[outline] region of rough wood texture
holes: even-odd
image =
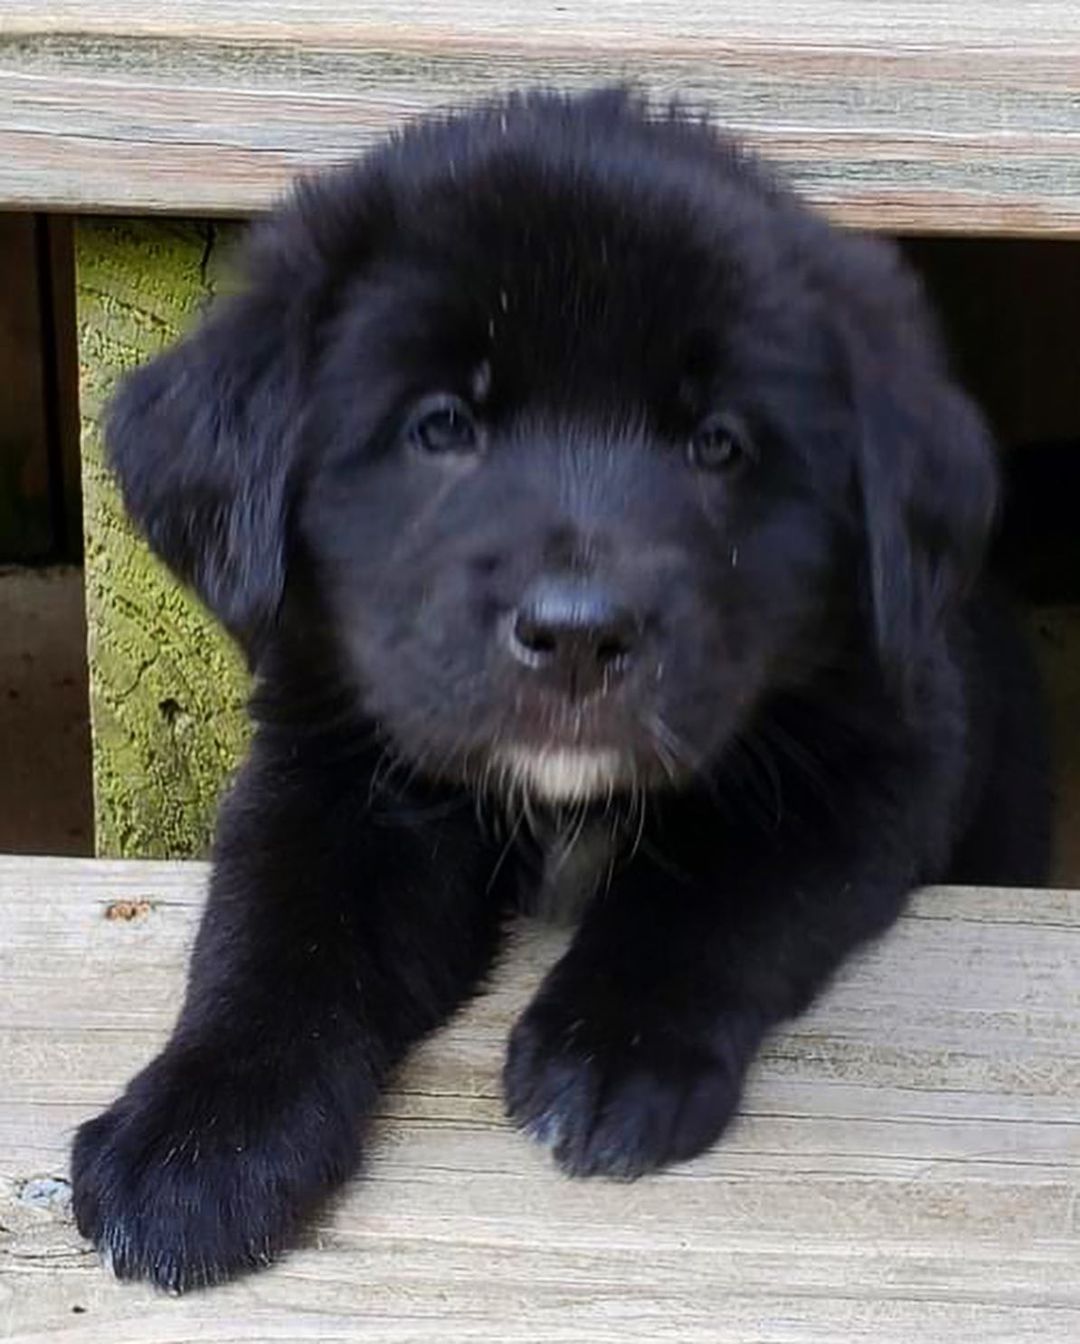
[[[314,1246],[234,1288],[176,1301],[112,1283],[74,1234],[65,1206],[66,1147],[74,1124],[97,1109],[159,1044],[175,1010],[205,874],[198,865],[0,860],[0,1333],[19,1343],[177,1344],[181,1341],[444,1341],[729,1344],[939,1344],[946,1340],[1012,1344],[1075,1344],[1080,1330],[1080,893],[927,891],[881,948],[851,968],[820,1008],[769,1044],[735,1133],[718,1151],[670,1174],[631,1185],[569,1183],[502,1120],[497,1081],[502,1047],[511,1017],[559,943],[548,931],[528,933],[498,973],[493,990],[416,1057],[389,1101],[366,1176],[316,1229]]]
[[[82,221],[77,231],[78,324],[81,351],[86,584],[94,759],[96,849],[99,854],[171,857],[201,853],[208,840],[217,795],[225,774],[237,762],[245,737],[246,675],[231,645],[198,604],[153,559],[129,526],[102,461],[100,432],[103,405],[117,376],[125,368],[149,357],[186,327],[211,290],[215,252],[213,227],[179,223]]]
[[[716,118],[771,154],[812,197],[848,223],[891,230],[1080,234],[1080,7],[1072,0],[792,0],[590,0],[580,3],[522,0],[360,0],[329,6],[318,0],[67,0],[5,0],[0,15],[0,199],[62,209],[247,213],[264,207],[298,169],[341,160],[408,116],[513,85],[551,83],[574,87],[619,77],[635,77],[660,95],[676,93],[711,106]]]

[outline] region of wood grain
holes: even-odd
[[[151,554],[124,514],[116,487],[104,464],[101,435],[104,407],[121,372],[151,357],[188,327],[213,291],[218,231],[211,225],[171,221],[82,220],[76,230],[77,293],[80,358],[86,591],[93,745],[96,853],[114,856],[185,857],[206,852],[221,782],[238,763],[248,735],[244,710],[249,682],[240,658],[223,631]]]
[[[560,942],[550,931],[523,930],[488,994],[417,1056],[388,1100],[366,1175],[314,1232],[311,1244],[268,1272],[230,1288],[177,1301],[112,1283],[74,1233],[64,1204],[67,1143],[73,1126],[103,1104],[160,1043],[176,1008],[206,873],[199,865],[0,860],[0,1335],[15,1341],[175,1344],[180,1341],[483,1341],[520,1344],[688,1341],[692,1344],[941,1344],[941,1340],[1066,1344],[1080,1337],[1080,893],[928,890],[881,947],[852,966],[818,1009],[769,1043],[736,1130],[717,1151],[675,1171],[631,1185],[568,1182],[502,1120],[497,1077],[507,1026]]]
[[[543,83],[575,88],[614,78],[634,78],[658,95],[680,94],[771,155],[810,197],[848,224],[898,231],[1080,235],[1080,7],[1072,0],[777,0],[773,2],[700,0],[417,0],[357,0],[333,7],[320,0],[99,0],[5,0],[0,16],[0,201],[74,210],[245,214],[266,208],[297,171],[341,161],[411,116],[514,86]]]

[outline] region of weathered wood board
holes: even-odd
[[[1076,1344],[1080,1321],[1080,893],[943,890],[923,892],[883,945],[851,967],[816,1010],[769,1043],[735,1131],[718,1150],[670,1173],[631,1185],[569,1182],[503,1120],[497,1078],[508,1025],[560,942],[550,931],[524,931],[484,997],[419,1053],[388,1100],[365,1175],[315,1230],[312,1244],[269,1271],[232,1287],[176,1301],[111,1281],[75,1234],[65,1203],[66,1152],[73,1126],[100,1107],[161,1042],[175,1011],[206,872],[200,865],[0,859],[0,1336],[20,1344],[178,1344],[182,1341],[489,1341],[493,1344],[664,1344],[943,1344]]]
[[[619,78],[633,78],[660,96],[678,95],[711,108],[716,119],[770,154],[810,196],[847,223],[896,231],[1080,235],[1080,6],[1073,0],[730,0],[593,0],[584,3],[520,0],[358,0],[331,6],[320,0],[5,0],[0,9],[0,201],[81,211],[248,213],[266,206],[298,170],[347,158],[407,117],[514,86],[542,83],[574,88]]]
[[[210,618],[152,557],[127,520],[102,459],[102,409],[118,375],[170,342],[193,321],[200,305],[212,292],[215,261],[215,226],[180,222],[116,222],[81,220],[76,238],[85,528],[85,558],[94,768],[96,849],[99,854],[163,857],[197,854],[206,849],[219,787],[240,756],[246,733],[243,709],[248,680],[238,655]]]

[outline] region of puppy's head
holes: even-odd
[[[605,93],[575,100],[535,95],[411,129],[349,171],[312,182],[255,236],[247,291],[218,310],[194,336],[130,378],[118,397],[110,427],[111,454],[131,511],[158,550],[260,662],[288,632],[295,611],[329,643],[346,689],[406,756],[434,772],[517,778],[548,798],[580,797],[702,769],[773,690],[850,654],[864,633],[886,679],[902,692],[979,561],[996,491],[992,456],[977,415],[945,376],[914,286],[887,245],[844,237],[813,217],[706,127],[677,113],[656,114],[627,94]]]

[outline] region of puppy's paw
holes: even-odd
[[[289,1242],[299,1217],[318,1189],[316,1134],[306,1135],[315,1153],[295,1151],[286,1131],[276,1133],[258,1118],[250,1087],[244,1097],[219,1079],[207,1083],[161,1067],[159,1060],[107,1111],[79,1127],[72,1154],[73,1207],[79,1231],[96,1246],[117,1276],[123,1279],[146,1279],[171,1293],[211,1285],[267,1263]]]
[[[517,1125],[552,1150],[554,1158],[569,1175],[633,1179],[649,1171],[696,1156],[715,1142],[736,1112],[746,1068],[762,1035],[757,1017],[730,1012],[718,1016],[706,1030],[659,1016],[649,1021],[627,1001],[620,1012],[599,1011],[583,997],[543,990],[512,1032],[504,1074],[507,1112]]]

